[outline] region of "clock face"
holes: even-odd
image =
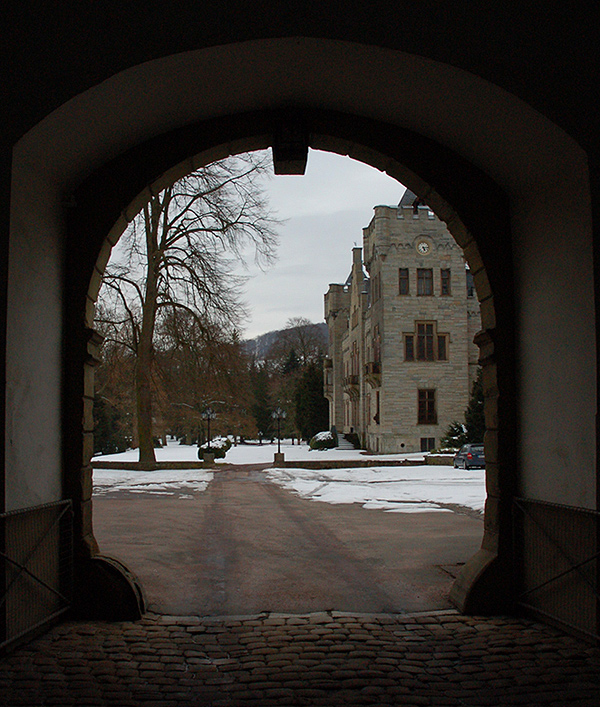
[[[420,241],[417,245],[416,248],[418,252],[422,255],[427,255],[430,251],[430,246],[428,242],[424,241]]]

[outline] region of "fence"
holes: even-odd
[[[599,638],[599,619],[600,595],[598,587],[599,555],[599,512],[580,508],[519,498],[514,503],[516,577],[519,577],[518,604],[529,612],[559,623],[575,632],[595,638]]]
[[[35,630],[65,612],[71,604],[73,579],[73,538],[71,501],[67,500],[26,509],[0,514],[0,649]]]

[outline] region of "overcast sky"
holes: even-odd
[[[330,283],[345,282],[351,268],[351,250],[353,246],[362,246],[362,228],[369,225],[375,205],[397,205],[405,189],[395,180],[380,172],[359,162],[333,154],[311,150],[305,176],[274,176],[267,185],[271,206],[279,218],[287,221],[280,228],[280,242],[278,262],[263,273],[253,266],[249,271],[250,277],[246,285],[246,300],[250,314],[243,334],[245,338],[251,338],[269,331],[283,328],[289,318],[301,316],[316,322],[323,321],[323,297]]]

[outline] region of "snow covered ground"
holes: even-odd
[[[280,447],[287,461],[373,459],[373,467],[311,470],[299,468],[272,468],[266,472],[270,480],[307,499],[335,504],[342,503],[358,503],[367,508],[376,508],[391,512],[449,511],[448,507],[461,506],[482,512],[485,499],[485,472],[481,470],[458,470],[448,466],[427,465],[417,466],[379,467],[376,463],[383,458],[393,460],[411,458],[422,458],[423,454],[373,456],[366,457],[357,450],[337,450],[311,451],[307,445],[293,445],[283,442]],[[165,470],[151,472],[96,469],[94,473],[94,493],[100,495],[117,491],[175,495],[182,498],[204,491],[214,474],[203,469]],[[277,444],[233,446],[222,463],[233,464],[272,463]],[[158,460],[197,461],[197,448],[170,441],[167,447],[155,451]],[[137,450],[130,450],[124,453],[101,457],[111,461],[137,461]]]
[[[94,495],[103,495],[113,492],[119,492],[177,495],[181,498],[191,498],[193,493],[203,492],[213,477],[213,473],[202,469],[178,470],[160,470],[151,472],[113,469],[96,469],[93,473],[93,479]]]
[[[456,470],[448,466],[422,466],[352,468],[323,470],[291,469],[272,469],[267,472],[270,479],[304,498],[333,504],[344,503],[360,503],[364,508],[381,509],[386,511],[408,513],[430,511],[451,512],[451,507],[462,506],[483,512],[485,497],[485,472],[481,470]]]
[[[340,449],[322,450],[310,450],[307,444],[293,445],[286,441],[281,441],[281,450],[285,455],[286,461],[320,460],[334,459],[338,460],[371,458],[375,460],[384,458],[393,460],[411,458],[423,459],[423,453],[376,456],[378,455],[367,456],[360,450],[344,450]],[[277,443],[271,444],[265,443],[261,445],[255,443],[232,446],[224,460],[217,460],[217,464],[221,463],[234,464],[248,464],[269,463],[273,462],[274,454],[277,450]],[[198,461],[196,445],[180,445],[170,437],[167,446],[155,450],[157,461]],[[94,457],[94,460],[127,461],[138,461],[138,450],[129,450],[119,454]]]

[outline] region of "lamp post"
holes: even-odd
[[[207,439],[208,437],[207,446],[207,452],[211,453],[210,452],[210,445],[211,439],[210,428],[210,424],[211,420],[216,418],[216,413],[211,407],[207,407],[201,414],[202,419],[207,420]]]
[[[280,454],[280,428],[281,420],[286,418],[286,411],[281,408],[282,407],[277,407],[272,413],[272,418],[277,420],[277,427],[278,449],[278,454]]]

